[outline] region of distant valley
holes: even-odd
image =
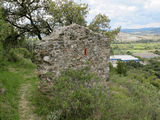
[[[121,29],[121,32],[130,34],[141,35],[160,35],[160,28],[156,28],[150,27],[152,28],[147,28],[133,29]]]
[[[121,29],[121,31],[118,35],[116,39],[117,41],[122,42],[134,42],[138,41],[138,42],[146,40],[147,41],[159,41],[160,39],[160,28],[142,28],[140,29]]]

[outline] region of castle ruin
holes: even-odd
[[[38,67],[38,71],[41,75],[41,79],[50,79],[48,78],[43,78],[43,75],[49,72],[53,74],[55,76],[59,76],[61,72],[62,71],[69,68],[77,69],[82,68],[90,64],[91,69],[91,73],[92,71],[105,80],[107,80],[109,76],[109,63],[110,47],[110,43],[109,39],[102,35],[103,34],[96,33],[85,27],[76,24],[72,24],[72,25],[64,27],[59,28],[55,30],[54,30],[52,34],[46,37],[45,36],[41,42],[37,45],[36,50],[36,58]]]

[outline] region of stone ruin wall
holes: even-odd
[[[38,68],[38,71],[40,75],[40,78],[46,80],[50,81],[50,78],[42,77],[47,73],[53,73],[54,77],[60,75],[60,72],[68,68],[79,69],[77,68],[82,68],[88,64],[86,63],[89,63],[91,67],[91,72],[95,73],[105,80],[107,80],[109,76],[109,60],[110,44],[109,39],[100,34],[92,32],[92,31],[85,27],[80,26],[75,24],[69,26],[60,28],[54,31],[51,35],[44,38],[43,39],[37,46],[36,51],[36,56]]]

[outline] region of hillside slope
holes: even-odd
[[[147,34],[145,35],[131,34],[120,32],[116,38],[117,41],[122,42],[131,42],[143,40],[151,40],[155,41],[160,40],[160,36],[159,35],[155,35]]]

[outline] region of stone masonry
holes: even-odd
[[[88,63],[91,67],[91,72],[93,72],[105,80],[107,80],[109,76],[109,60],[110,44],[109,39],[102,35],[94,32],[87,28],[76,24],[72,24],[72,25],[60,28],[55,30],[50,36],[44,37],[42,41],[37,45],[36,50],[36,59],[38,67],[38,72],[40,76],[40,78],[46,80],[50,81],[50,78],[44,77],[42,76],[48,73],[50,73],[54,75],[55,76],[59,76],[61,72],[62,71],[69,68],[77,69],[82,68],[88,65]]]

